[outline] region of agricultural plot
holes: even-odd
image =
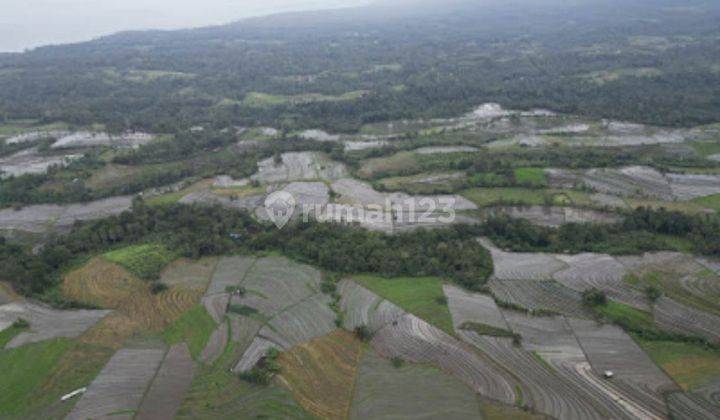
[[[399,367],[394,367],[391,362],[378,356],[371,348],[363,352],[358,371],[349,415],[349,419],[388,419],[411,418],[429,419],[434,418],[456,419],[480,417],[481,406],[475,393],[463,383],[435,368],[413,364],[405,364]]]
[[[344,148],[345,152],[349,152],[370,149],[375,148],[379,148],[387,145],[388,143],[383,140],[367,140],[363,141],[344,141]]]
[[[201,356],[206,349],[213,346],[208,344],[217,328],[216,323],[203,307],[198,305],[182,314],[179,318],[169,325],[163,332],[163,338],[168,345],[173,346],[182,343],[186,343],[193,358],[197,358]],[[227,330],[225,330],[225,337],[227,337]],[[216,338],[222,340],[222,336]]]
[[[349,410],[363,344],[351,333],[341,330],[333,332],[292,348],[281,354],[278,360],[281,370],[277,381],[288,389],[301,406],[309,413],[320,418],[334,419],[345,418]]]
[[[478,148],[469,146],[433,146],[431,147],[424,147],[416,149],[412,152],[422,155],[435,154],[464,153],[472,153],[480,151]]]
[[[570,223],[581,223],[612,224],[622,221],[622,217],[616,214],[596,210],[580,209],[569,207],[527,206],[504,206],[500,207],[493,207],[486,210],[486,215],[496,215],[500,214],[509,216],[515,218],[525,219],[536,225],[551,227],[558,227]]]
[[[435,277],[406,277],[388,278],[365,275],[353,277],[355,281],[362,286],[397,305],[404,310],[439,328],[450,335],[454,333],[452,317],[448,308],[447,299],[444,293],[442,279]]]
[[[143,400],[135,417],[139,420],[169,419],[174,418],[186,393],[189,389],[196,369],[188,348],[186,344],[179,344],[170,348],[164,359]]]
[[[43,305],[26,302],[15,302],[0,306],[0,330],[4,330],[18,319],[22,318],[30,323],[30,329],[19,333],[7,343],[6,348],[14,348],[30,343],[37,342],[59,337],[75,338],[79,336],[110,313],[110,311],[100,310],[56,310]]]
[[[663,252],[659,253],[646,254],[641,257],[623,257],[619,259],[634,275],[628,278],[628,282],[639,288],[650,286],[656,287],[669,297],[680,303],[715,315],[720,316],[720,307],[718,303],[720,296],[720,276],[702,264],[702,261],[691,256],[678,253]]]
[[[488,239],[480,239],[480,243],[491,252],[494,265],[494,277],[501,280],[512,280],[516,279],[531,280],[548,280],[552,279],[554,274],[568,267],[568,265],[553,255],[549,254],[533,253],[514,253],[506,252],[496,247]]]
[[[232,304],[248,306],[258,311],[267,318],[271,318],[285,309],[297,304],[315,294],[319,293],[319,287],[321,279],[321,273],[310,266],[295,263],[285,258],[279,257],[260,258],[248,272],[241,284],[246,290],[245,295],[232,297]]]
[[[583,172],[555,169],[546,171],[550,185],[557,187],[577,187],[585,185],[601,193],[609,194],[622,197],[648,197],[668,201],[688,201],[720,193],[720,176],[705,174],[679,174],[673,173],[663,174],[653,168],[641,166],[630,166],[632,167],[597,169],[590,169]]]
[[[356,206],[366,207],[371,205],[376,206],[386,207],[387,194],[381,193],[374,190],[369,184],[350,178],[344,178],[331,183],[332,190],[339,196],[336,200],[338,204],[346,204]]]
[[[712,420],[720,418],[720,407],[712,404],[698,395],[691,393],[674,392],[667,395],[667,402],[672,418],[702,420]]]
[[[532,353],[514,345],[511,339],[498,337],[482,336],[470,331],[462,331],[461,336],[467,342],[473,344],[499,364],[522,380],[525,404],[537,411],[559,419],[583,419],[622,418],[627,417],[627,413],[614,407],[609,398],[605,395],[596,393],[592,388],[579,386],[565,377],[558,374],[556,368],[544,362],[539,361]]]
[[[200,297],[200,291],[178,287],[173,287],[158,294],[152,294],[149,283],[141,280],[122,268],[101,258],[94,258],[81,268],[70,273],[65,277],[62,287],[63,294],[68,298],[81,302],[97,305],[104,308],[116,309],[118,314],[124,315],[124,322],[131,332],[135,328],[140,328],[159,331],[185,311],[195,305]]]
[[[11,209],[0,210],[0,230],[16,230],[37,233],[44,233],[56,230],[64,231],[70,229],[76,220],[84,221],[101,219],[119,214],[131,208],[132,197],[115,197],[82,204],[72,204],[63,206],[55,205],[36,205],[25,207],[19,210]]]
[[[398,319],[406,313],[399,307],[364,288],[353,281],[345,279],[341,281],[338,286],[338,292],[341,296],[340,307],[343,314],[343,327],[349,330],[353,330],[360,326],[367,326],[373,333],[388,324]]]
[[[264,357],[271,348],[278,349],[278,346],[270,341],[259,336],[257,336],[248,347],[236,365],[232,370],[236,373],[249,371]]]
[[[219,326],[212,332],[204,349],[200,354],[198,360],[209,365],[219,358],[228,345],[229,327],[228,322],[221,322]]]
[[[307,130],[300,133],[299,136],[300,138],[319,141],[336,142],[340,140],[340,135],[330,134],[323,130],[315,129]]]
[[[160,282],[170,287],[176,286],[189,289],[205,291],[217,264],[218,260],[214,258],[205,258],[198,260],[191,260],[182,258],[171,263],[165,269],[162,273],[160,278]]]
[[[88,386],[88,390],[79,400],[73,410],[67,418],[80,420],[112,416],[120,418],[132,418],[142,402],[144,395],[162,362],[166,351],[161,348],[148,348],[134,349],[130,348],[120,350],[115,354],[93,382]]]
[[[653,317],[655,325],[661,329],[672,331],[682,334],[689,334],[699,336],[705,338],[711,342],[720,343],[720,317],[682,304],[666,297],[660,297],[653,307]]]
[[[577,390],[583,390],[591,401],[596,401],[594,407],[619,418],[646,416],[645,408],[627,397],[598,376],[593,370],[581,346],[565,318],[560,316],[552,317],[535,317],[512,311],[503,310],[503,315],[513,331],[521,336],[523,348],[535,354],[561,378],[563,382],[570,383]]]
[[[105,253],[102,257],[123,267],[135,275],[141,278],[148,279],[158,278],[161,272],[175,257],[168,249],[159,244],[144,244],[129,246]]]
[[[652,360],[666,372],[685,391],[692,391],[717,404],[720,400],[720,351],[699,344],[683,342],[645,340],[640,337],[636,337],[636,341]]]
[[[493,295],[500,301],[509,303],[526,309],[530,311],[549,311],[580,318],[586,318],[591,315],[587,308],[582,304],[582,298],[580,293],[564,286],[553,280],[541,281],[515,280],[505,280],[491,279],[488,284]]]
[[[254,194],[237,198],[227,197],[219,195],[212,191],[206,190],[200,190],[191,192],[179,198],[178,203],[190,205],[190,204],[211,205],[216,204],[230,208],[243,210],[252,210],[261,205],[264,199],[264,194]]]
[[[587,253],[570,256],[566,255],[560,255],[556,256],[570,267],[554,274],[553,278],[563,285],[578,292],[582,292],[589,289],[596,288],[605,292],[609,298],[645,311],[649,311],[649,303],[645,294],[633,288],[623,280],[627,272],[626,267],[614,257],[608,255]]]
[[[5,142],[7,144],[17,144],[31,142],[48,139],[57,139],[61,138],[70,134],[69,132],[60,130],[50,130],[46,131],[33,131],[27,132],[20,134],[15,135],[6,139]]]
[[[282,349],[287,350],[301,343],[309,341],[316,337],[328,334],[337,328],[335,324],[336,315],[329,307],[331,298],[324,294],[316,294],[274,316],[260,332],[260,336],[268,339]]]
[[[518,398],[516,389],[520,386],[516,381],[484,356],[458,340],[416,317],[408,314],[377,332],[371,342],[372,348],[381,356],[389,359],[397,357],[410,362],[434,366],[456,377],[482,396],[512,405]]]
[[[37,148],[30,148],[0,159],[0,177],[3,178],[14,176],[15,177],[28,174],[42,174],[47,172],[50,167],[57,166],[65,166],[74,160],[80,159],[83,155],[73,154],[50,155],[39,153]]]
[[[313,152],[292,152],[281,154],[281,162],[276,162],[274,158],[271,158],[258,162],[258,172],[250,178],[264,184],[271,183],[287,182],[309,180],[332,180],[341,178],[347,175],[347,171],[344,165],[330,160],[324,155]]]
[[[329,203],[329,189],[325,183],[319,182],[293,182],[282,188],[282,191],[286,192],[292,195],[295,200],[297,206],[301,208],[305,206],[323,206]]]
[[[231,257],[224,257],[219,259],[212,273],[211,281],[206,291],[206,296],[210,296],[214,295],[227,293],[227,287],[238,287],[247,274],[249,269],[255,264],[256,260],[254,257],[240,256],[235,256]]]
[[[658,416],[664,416],[668,411],[662,396],[663,393],[677,388],[674,382],[652,362],[645,352],[620,328],[612,325],[599,325],[593,321],[567,319],[595,371],[600,372],[610,371],[616,373],[612,384],[633,400]]]
[[[154,140],[155,136],[151,134],[139,132],[128,132],[118,135],[111,135],[107,133],[99,132],[78,132],[59,138],[51,147],[55,149],[78,148],[91,147],[108,146],[126,148],[135,148],[148,143]]]
[[[507,325],[502,316],[495,302],[492,297],[476,293],[472,293],[453,285],[444,285],[443,289],[448,302],[448,306],[451,314],[454,327],[456,332],[466,322],[478,323],[491,326],[500,329],[507,329]]]

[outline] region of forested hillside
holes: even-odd
[[[480,102],[497,102],[509,108],[543,107],[563,112],[664,125],[688,126],[720,120],[720,65],[715,58],[720,52],[720,5],[710,1],[616,1],[543,2],[542,8],[530,0],[514,2],[483,1],[461,2],[395,2],[345,10],[291,14],[248,20],[226,26],[186,31],[124,33],[81,44],[41,48],[25,54],[0,55],[0,118],[36,118],[84,125],[100,122],[117,131],[133,127],[163,133],[202,124],[218,126],[267,124],[292,129],[321,127],[334,131],[356,132],[364,123],[406,118],[445,117],[464,113]]]

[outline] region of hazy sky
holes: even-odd
[[[366,4],[371,0],[0,0],[0,52],[19,51],[37,46],[82,41],[124,30],[143,29],[171,29],[195,27],[226,23],[247,17],[287,11],[332,8]]]

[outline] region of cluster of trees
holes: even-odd
[[[345,273],[369,272],[390,276],[418,276],[435,275],[452,279],[469,288],[480,288],[493,272],[492,260],[488,252],[474,240],[473,232],[460,228],[450,228],[443,230],[421,231],[392,235],[368,231],[359,227],[322,224],[314,222],[290,224],[281,230],[256,222],[248,213],[219,207],[174,205],[149,207],[140,199],[136,199],[131,211],[99,221],[84,224],[78,223],[68,235],[56,237],[38,254],[34,255],[24,248],[3,243],[0,249],[0,260],[3,264],[3,279],[12,283],[18,291],[30,295],[40,295],[57,284],[60,269],[75,259],[94,254],[125,244],[148,242],[159,242],[176,254],[192,258],[241,252],[277,251],[332,272]]]
[[[664,209],[656,210],[641,207],[627,213],[623,222],[609,225],[587,224],[566,224],[556,229],[534,225],[525,220],[519,220],[504,216],[490,218],[480,229],[482,233],[493,239],[499,246],[517,251],[571,252],[600,252],[614,254],[635,254],[644,252],[675,249],[676,244],[668,240],[668,236],[682,239],[698,254],[720,256],[720,217],[716,215],[689,215]]]

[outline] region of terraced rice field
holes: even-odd
[[[406,313],[403,309],[364,288],[353,281],[345,279],[340,282],[338,286],[338,292],[341,296],[340,307],[343,313],[343,327],[349,330],[353,330],[360,326],[367,326],[373,333],[388,324],[398,319]]]
[[[683,419],[712,420],[716,419],[720,417],[720,407],[712,404],[698,395],[691,393],[674,392],[667,396],[668,407],[673,418]]]
[[[507,329],[507,325],[502,316],[495,302],[492,297],[476,293],[469,292],[456,286],[448,285],[444,285],[443,289],[448,302],[448,306],[451,314],[455,332],[461,326],[467,322],[472,322],[491,326],[500,329]]]
[[[6,348],[13,348],[22,346],[28,343],[38,342],[54,338],[63,337],[71,338],[78,337],[110,313],[110,311],[100,310],[56,310],[43,305],[26,302],[16,302],[0,306],[0,330],[3,330],[20,318],[27,320],[30,324],[30,329],[22,331],[6,344]]]
[[[605,412],[610,412],[612,417],[623,418],[642,416],[647,416],[646,408],[633,400],[627,398],[610,384],[599,377],[597,371],[591,365],[568,322],[564,317],[534,317],[512,311],[502,310],[503,315],[513,331],[521,335],[523,348],[535,354],[557,374],[564,382],[571,383],[575,389],[583,390],[591,401],[597,401],[598,406],[603,408]]]
[[[516,380],[508,375],[487,358],[474,350],[468,345],[460,342],[448,334],[412,315],[408,314],[377,332],[371,342],[372,348],[381,356],[389,359],[397,357],[410,362],[434,366],[458,378],[476,392],[486,397],[512,405],[517,399],[516,390],[520,385]]]
[[[256,259],[254,257],[238,256],[232,257],[224,257],[219,259],[212,273],[211,281],[206,291],[206,296],[226,293],[226,287],[236,287],[240,285],[248,271],[255,263]]]
[[[557,257],[570,267],[554,274],[553,278],[563,285],[578,292],[582,292],[592,288],[596,288],[605,292],[608,297],[639,309],[649,311],[649,304],[645,294],[633,288],[624,281],[627,271],[624,265],[615,258],[609,255],[588,253],[569,256],[561,255]]]
[[[82,157],[82,155],[74,154],[47,155],[39,152],[37,148],[31,148],[16,153],[6,157],[0,158],[0,178],[4,178],[12,176],[16,177],[28,174],[44,174],[52,167],[63,167],[68,165],[69,163]]]
[[[0,230],[17,230],[38,233],[43,233],[56,230],[63,231],[70,229],[76,220],[84,221],[101,219],[119,214],[131,208],[132,197],[115,197],[82,204],[71,204],[63,206],[55,205],[36,205],[25,207],[21,210],[9,209],[0,210]]]
[[[514,218],[525,219],[536,225],[551,227],[558,227],[570,223],[582,223],[613,224],[622,221],[622,217],[612,213],[567,207],[527,206],[512,207],[504,206],[486,209],[486,215],[507,215]]]
[[[258,173],[252,176],[251,178],[261,183],[272,183],[313,180],[332,180],[341,178],[347,175],[347,170],[344,165],[330,160],[324,155],[314,152],[290,152],[281,154],[281,162],[277,163],[271,158],[258,162]]]
[[[169,419],[174,418],[185,396],[191,385],[196,369],[188,348],[186,344],[177,344],[169,349],[139,408],[135,419],[142,420]]]
[[[287,350],[301,343],[309,341],[316,337],[330,333],[337,328],[335,324],[336,314],[330,309],[329,304],[331,300],[329,296],[322,294],[316,294],[274,316],[260,332],[261,336],[268,339],[283,349]]]
[[[623,417],[627,415],[619,410],[608,409],[606,405],[608,401],[607,397],[601,394],[594,393],[592,388],[582,387],[565,377],[558,374],[556,368],[546,362],[540,362],[532,353],[514,345],[511,339],[498,337],[480,336],[473,332],[463,331],[461,334],[464,340],[474,345],[490,357],[497,363],[507,369],[522,380],[525,404],[537,411],[559,419],[599,419],[611,417]]]
[[[79,269],[68,274],[64,280],[62,288],[64,295],[68,298],[110,309],[115,309],[126,318],[127,323],[135,325],[140,328],[156,331],[163,329],[166,325],[179,317],[182,313],[196,304],[200,297],[200,291],[175,286],[156,295],[151,293],[150,284],[135,277],[121,267],[99,258],[95,258]]]
[[[200,260],[191,260],[182,258],[171,263],[165,269],[162,273],[160,278],[160,282],[170,287],[179,286],[188,289],[192,289],[199,290],[203,292],[207,289],[210,279],[214,271],[218,261],[216,258],[204,258]]]
[[[165,350],[161,348],[139,348],[137,349],[123,349],[118,351],[89,386],[87,392],[83,394],[70,414],[67,418],[81,420],[104,417],[114,415],[125,415],[120,418],[131,418],[139,407],[143,399],[144,393],[152,381],[165,355]]]
[[[502,280],[492,279],[487,283],[496,299],[503,302],[514,304],[531,311],[549,311],[580,318],[586,318],[590,316],[588,309],[583,306],[581,294],[560,284],[554,280],[540,281],[516,280]]]
[[[554,274],[568,267],[567,264],[550,254],[530,253],[514,253],[506,252],[494,246],[489,240],[481,239],[480,243],[491,252],[492,257],[494,264],[494,277],[500,280],[551,280]]]
[[[615,377],[612,382],[617,389],[642,406],[650,413],[660,417],[668,413],[663,397],[663,393],[677,389],[676,385],[663,371],[659,369],[634,341],[622,330],[618,327],[607,325],[599,325],[593,321],[569,319],[569,323],[586,354],[595,372],[611,371],[615,373]]]
[[[653,316],[655,325],[662,329],[676,332],[682,334],[688,334],[700,336],[705,338],[711,342],[720,343],[720,316],[708,313],[680,303],[666,297],[662,297],[653,305]]]
[[[315,294],[319,293],[319,287],[321,279],[321,273],[312,267],[295,263],[285,258],[279,257],[260,258],[248,272],[241,284],[247,290],[243,296],[234,296],[232,300],[233,304],[245,305],[256,309],[264,316],[269,318]]]
[[[351,407],[349,413],[349,419],[385,419],[416,418],[425,419],[438,418],[455,419],[480,417],[481,404],[474,392],[463,383],[435,368],[408,363],[395,368],[389,360],[381,358],[370,348],[363,352],[355,383]]]
[[[228,344],[229,334],[229,322],[222,322],[212,333],[209,338],[205,347],[198,357],[198,360],[206,364],[210,364],[216,361],[222,354],[225,350]]]
[[[329,334],[299,345],[280,355],[278,362],[281,367],[281,372],[277,381],[290,390],[297,402],[308,412],[320,418],[331,419],[345,418],[349,410],[363,344],[351,333],[342,330],[338,330]]]

